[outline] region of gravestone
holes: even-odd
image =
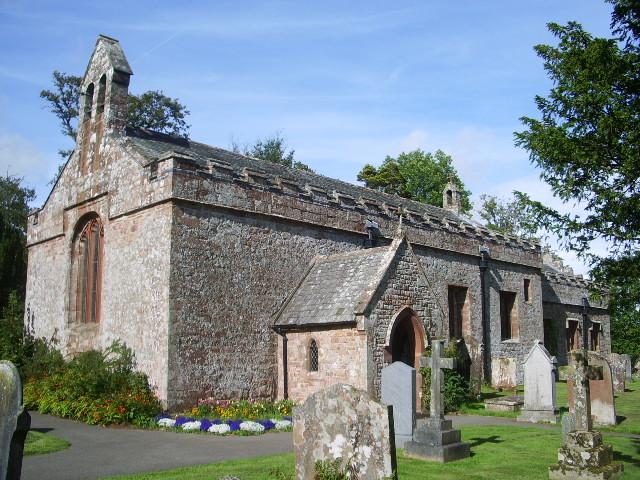
[[[308,397],[304,404],[294,409],[293,439],[296,462],[296,475],[299,480],[315,478],[315,466],[317,461],[340,461],[343,469],[350,467],[358,479],[379,479],[391,476],[395,467],[395,451],[391,446],[389,414],[387,407],[372,400],[368,393],[344,384],[335,384],[327,389],[315,393]]]
[[[543,421],[557,424],[556,407],[555,374],[557,359],[550,355],[542,342],[536,340],[532,348],[527,355],[524,362],[524,407],[521,414],[516,420],[520,421],[533,422]]]
[[[609,360],[612,372],[613,388],[615,393],[620,393],[624,392],[625,388],[626,372],[626,368],[624,360],[621,355],[612,352],[609,356]]]
[[[30,426],[30,415],[23,409],[22,400],[22,386],[19,374],[16,368],[10,361],[0,361],[0,479],[15,480],[20,479],[25,438]]]
[[[613,455],[613,450],[611,446],[602,443],[602,436],[600,432],[591,431],[590,381],[602,378],[603,374],[602,366],[589,365],[590,356],[586,355],[584,351],[573,351],[571,355],[572,369],[571,376],[574,386],[574,397],[567,420],[563,417],[563,436],[566,429],[573,428],[575,430],[567,432],[563,439],[563,445],[558,452],[558,464],[549,467],[549,480],[584,479],[617,479],[623,472],[623,465],[619,463],[612,463]]]
[[[621,354],[620,356],[623,362],[624,362],[625,372],[625,380],[627,381],[631,381],[632,379],[632,363],[630,355],[626,354]]]
[[[413,440],[405,444],[405,453],[409,456],[441,462],[447,462],[462,459],[470,456],[470,447],[468,443],[461,442],[460,430],[453,430],[451,420],[445,420],[442,395],[443,375],[443,369],[455,369],[455,360],[451,358],[441,358],[444,341],[440,340],[432,340],[432,355],[429,359],[422,358],[421,366],[431,368],[430,409],[430,417],[418,424],[413,436]]]
[[[603,355],[589,350],[588,355],[589,365],[602,367],[602,377],[599,379],[591,379],[589,385],[591,413],[594,423],[601,425],[616,425],[616,420],[615,401],[613,388],[612,369],[607,359]],[[574,400],[574,384],[570,377],[567,381],[568,397],[569,408]]]
[[[384,405],[393,405],[393,412],[395,439],[395,446],[402,449],[407,441],[411,440],[415,426],[416,416],[416,370],[402,362],[397,361],[390,365],[383,368],[381,376],[381,400]]]

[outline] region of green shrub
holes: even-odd
[[[473,391],[472,387],[462,374],[455,370],[444,369],[444,380],[442,390],[443,404],[445,412],[451,412],[459,410],[464,403],[473,399]],[[420,371],[423,380],[422,389],[422,402],[423,408],[427,411],[430,409],[431,368],[421,368]],[[444,350],[442,356],[455,358],[458,364],[461,364],[463,360],[459,353],[455,342],[450,342]]]
[[[27,408],[35,409],[41,412],[75,419],[91,424],[107,425],[117,423],[131,423],[142,426],[150,425],[153,421],[153,417],[161,411],[161,405],[151,388],[146,375],[135,370],[135,359],[132,351],[121,342],[115,341],[112,345],[104,350],[91,350],[80,354],[50,374],[30,378],[24,386],[24,402]]]

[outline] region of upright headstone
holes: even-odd
[[[558,452],[558,464],[549,467],[549,480],[588,479],[617,479],[623,472],[623,465],[612,463],[613,455],[613,450],[611,446],[602,443],[602,436],[600,432],[591,431],[590,397],[589,392],[591,380],[602,378],[602,367],[589,365],[587,356],[584,351],[575,351],[571,353],[572,368],[571,376],[574,386],[574,397],[573,406],[570,403],[569,422],[563,416],[563,427],[576,429],[568,432],[563,440],[563,445]]]
[[[442,387],[444,379],[443,369],[453,369],[456,361],[452,358],[441,358],[444,341],[440,340],[432,340],[432,356],[424,361],[422,365],[431,369],[430,408],[430,417],[424,421],[420,422],[413,435],[413,440],[405,444],[405,453],[410,456],[434,461],[447,462],[465,458],[470,456],[470,447],[468,443],[461,442],[460,430],[453,430],[451,420],[445,420],[442,395]]]
[[[349,468],[360,479],[380,479],[392,476],[395,451],[391,449],[389,415],[387,407],[372,400],[368,393],[356,389],[350,385],[336,384],[308,397],[304,404],[294,409],[293,438],[296,463],[296,475],[298,480],[314,479],[317,461],[340,461],[343,469]]]
[[[621,354],[620,356],[623,362],[624,362],[625,372],[625,380],[627,381],[631,381],[632,379],[632,363],[630,355],[626,354]]]
[[[30,427],[30,418],[28,412],[24,411],[22,403],[22,386],[19,374],[16,368],[10,361],[0,361],[0,479],[16,480],[20,478],[25,437]]]
[[[609,356],[609,360],[612,372],[613,389],[615,393],[620,393],[624,392],[625,388],[626,374],[626,368],[624,360],[621,355],[612,352]]]
[[[534,422],[543,421],[557,424],[556,407],[555,377],[556,359],[550,355],[542,342],[536,340],[533,347],[529,352],[524,362],[524,407],[518,421]]]
[[[416,370],[404,363],[398,361],[382,369],[381,380],[381,400],[383,404],[389,405],[393,405],[393,411],[395,438],[395,446],[398,448],[403,448],[405,443],[411,440],[415,426],[416,418]]]

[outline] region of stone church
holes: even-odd
[[[138,366],[148,374],[161,399],[171,408],[192,404],[199,398],[291,398],[300,402],[310,393],[340,380],[379,395],[381,368],[396,359],[415,366],[432,337],[459,341],[469,355],[471,376],[505,386],[522,380],[522,360],[536,339],[542,339],[562,365],[569,350],[582,346],[582,316],[589,318],[589,348],[610,352],[610,331],[607,304],[587,300],[589,283],[555,264],[546,265],[539,245],[488,230],[460,214],[460,195],[451,182],[443,193],[444,209],[430,206],[308,172],[291,169],[186,139],[126,126],[128,89],[132,70],[117,39],[99,36],[82,82],[80,118],[75,149],[44,205],[30,215],[28,229],[28,273],[25,321],[36,335],[54,339],[67,355],[122,340],[135,351]]]

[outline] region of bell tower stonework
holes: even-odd
[[[79,124],[77,138],[77,149],[80,154],[79,166],[81,175],[86,175],[100,169],[103,164],[101,157],[104,149],[106,136],[118,136],[124,133],[127,116],[127,109],[128,87],[132,71],[118,41],[104,35],[100,35],[97,40],[95,48],[90,60],[81,85]]]

